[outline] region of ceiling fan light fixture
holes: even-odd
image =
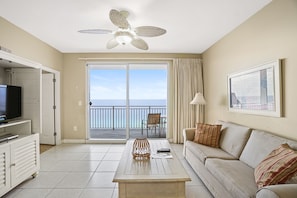
[[[130,44],[135,47],[142,50],[147,50],[149,49],[148,44],[142,39],[138,37],[142,37],[140,36],[149,37],[153,37],[160,36],[166,33],[166,30],[155,26],[140,26],[132,29],[127,19],[129,15],[129,12],[124,10],[119,11],[114,9],[112,9],[111,11],[110,9],[109,17],[111,21],[114,25],[118,27],[119,28],[115,31],[103,29],[91,29],[79,30],[80,33],[99,34],[112,34],[113,38],[107,42],[107,46],[106,44],[107,49],[111,49],[119,45],[119,44],[124,45],[131,43]]]
[[[133,35],[129,32],[122,31],[120,32],[116,32],[115,37],[116,41],[120,44],[123,45],[127,45],[125,44],[131,43],[131,42],[133,39]]]

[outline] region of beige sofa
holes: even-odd
[[[273,135],[270,133],[258,130],[253,130],[245,126],[243,126],[233,123],[221,121],[218,121],[218,124],[222,124],[222,130],[220,140],[220,148],[214,148],[193,142],[195,132],[195,128],[184,129],[183,133],[184,137],[184,148],[183,153],[185,158],[213,195],[214,197],[229,198],[248,198],[252,197],[263,198],[297,198],[297,184],[281,184],[268,186],[258,189],[255,181],[254,172],[255,167],[273,150],[283,143],[288,143],[293,149],[297,150],[297,141],[295,141]]]

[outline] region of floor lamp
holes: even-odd
[[[199,122],[203,123],[204,121],[204,115],[201,120],[200,116],[201,118],[201,114],[200,110],[201,106],[206,104],[206,102],[204,97],[199,91],[197,94],[196,92],[194,99],[189,103],[195,105],[199,106],[198,107],[196,110],[196,117],[200,119],[197,120],[197,122]],[[198,114],[197,112],[198,110]]]

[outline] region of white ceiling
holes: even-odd
[[[145,52],[129,45],[123,46],[119,46],[110,50],[106,49],[106,42],[111,39],[113,35],[109,34],[104,35],[84,34],[76,32],[82,29],[95,29],[100,28],[114,30],[118,29],[109,21],[109,13],[110,9],[126,10],[130,12],[128,20],[133,27],[148,25],[157,26],[166,29],[167,33],[159,37],[148,38],[142,37],[149,45],[148,53],[202,53],[225,35],[235,28],[272,1],[273,0],[0,0],[0,12],[2,17],[60,51],[65,53],[80,52],[97,52],[116,53],[114,52],[140,53]]]

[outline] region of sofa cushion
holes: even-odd
[[[291,149],[288,144],[283,144],[278,147],[278,148],[274,150],[262,161],[260,163],[255,169],[254,173],[256,182],[259,188],[269,185],[279,184],[283,184],[289,179],[293,177],[297,171],[297,152]]]
[[[219,141],[221,130],[221,125],[213,125],[207,124],[197,123],[194,138],[194,142],[205,145],[218,148],[219,146]]]
[[[186,148],[192,152],[204,165],[206,159],[209,158],[213,158],[230,159],[236,159],[235,157],[231,155],[219,148],[216,148],[207,146],[200,144],[195,143],[192,141],[187,141],[186,144]]]
[[[240,157],[240,160],[244,162],[253,168],[255,168],[271,151],[275,149],[280,145],[286,143],[288,143],[290,147],[294,149],[295,150],[297,150],[297,141],[289,140],[285,138],[280,137],[264,131],[257,130],[253,130],[249,139]]]
[[[222,125],[220,141],[220,147],[224,150],[232,155],[237,158],[239,158],[240,154],[241,154],[243,149],[247,142],[251,132],[251,129],[245,126],[239,125],[234,123],[221,121],[217,121],[217,124],[221,124]]]
[[[254,174],[254,169],[250,167],[244,163],[238,160],[227,160],[217,159],[211,158],[213,159],[207,159],[205,165],[206,167],[219,182],[223,183],[228,192],[234,197],[247,198],[251,197],[255,197],[256,192],[258,189],[255,181]]]

